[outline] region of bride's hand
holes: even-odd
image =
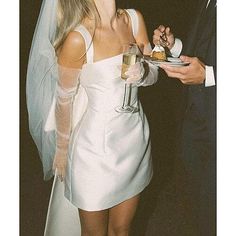
[[[125,73],[128,77],[126,81],[127,84],[139,83],[142,79],[145,73],[145,69],[143,63],[144,62],[137,62],[133,65],[129,66],[128,70]]]
[[[61,154],[59,150],[58,153],[57,151],[54,158],[53,167],[53,171],[54,169],[56,176],[62,181],[60,182],[64,181],[65,176],[66,172],[67,160],[67,155],[62,153]]]

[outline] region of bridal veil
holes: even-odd
[[[56,145],[55,128],[55,104],[56,88],[58,77],[58,73],[57,58],[53,44],[56,32],[57,22],[56,23],[57,6],[58,0],[43,0],[39,16],[35,30],[31,47],[28,65],[26,86],[27,104],[29,120],[29,126],[30,132],[37,147],[43,165],[44,177],[45,180],[50,179],[54,174],[52,168]],[[47,218],[44,236],[63,236],[66,234],[80,236],[80,226],[78,213],[78,209],[71,204],[64,196],[64,186],[55,176],[47,216]],[[74,106],[78,109],[73,109],[72,128],[75,128],[82,116],[87,106],[87,97],[83,88],[79,87],[77,94],[74,100]]]
[[[55,106],[56,102],[55,99],[58,74],[57,56],[53,44],[56,33],[57,21],[56,17],[57,13],[57,6],[58,0],[43,0],[33,38],[31,48],[28,65],[26,87],[27,103],[29,122],[29,126],[30,132],[37,147],[43,167],[44,175],[44,179],[47,180],[51,178],[54,174],[52,168],[55,151],[56,142],[55,131]],[[74,99],[74,106],[72,118],[72,130],[76,126],[81,118],[87,106],[87,96],[83,88],[79,87],[78,91]]]

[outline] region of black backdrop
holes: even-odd
[[[20,0],[20,41],[20,91],[21,95],[20,100],[20,142],[21,146],[20,155],[20,217],[21,235],[26,236],[42,236],[45,220],[51,185],[51,181],[45,182],[43,180],[42,167],[37,152],[36,148],[31,138],[28,130],[26,102],[25,95],[25,84],[28,56],[34,29],[42,0]],[[166,78],[162,73],[159,81],[155,86],[140,89],[140,96],[142,103],[150,124],[152,139],[154,167],[155,173],[153,182],[143,195],[144,196],[135,222],[134,236],[143,236],[148,220],[155,210],[160,192],[165,192],[165,188],[172,179],[175,168],[174,141],[176,122],[176,113],[179,103],[181,86],[177,81]],[[183,38],[186,36],[188,26],[194,11],[197,0],[130,0],[129,1],[121,0],[117,1],[118,7],[125,8],[135,8],[141,11],[144,16],[148,30],[149,37],[152,38],[152,33],[156,26],[163,24],[171,26],[176,36]],[[167,234],[166,227],[168,227],[168,222],[151,227],[157,227],[166,234],[159,235],[180,235],[173,233]],[[148,233],[147,236],[155,236],[155,233]]]

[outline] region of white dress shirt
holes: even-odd
[[[213,66],[211,66],[205,65],[205,87],[215,86],[215,78],[214,73]],[[174,45],[170,51],[173,57],[178,57],[180,54],[182,50],[183,46],[182,41],[180,39],[176,38],[175,40],[175,44]],[[206,7],[207,8],[210,2],[210,0],[208,0]]]

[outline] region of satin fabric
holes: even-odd
[[[124,82],[120,76],[121,74],[122,54],[96,62],[85,64],[82,69],[80,79],[80,84],[85,90],[88,97],[88,106],[80,125],[74,130],[71,143],[67,175],[65,179],[65,196],[70,201],[78,208],[89,211],[96,211],[106,209],[118,204],[134,196],[143,190],[149,183],[152,175],[151,150],[149,135],[149,128],[147,120],[137,96],[137,87],[133,85],[131,95],[131,105],[139,107],[140,111],[136,113],[117,113],[114,109],[122,104],[124,92]]]

